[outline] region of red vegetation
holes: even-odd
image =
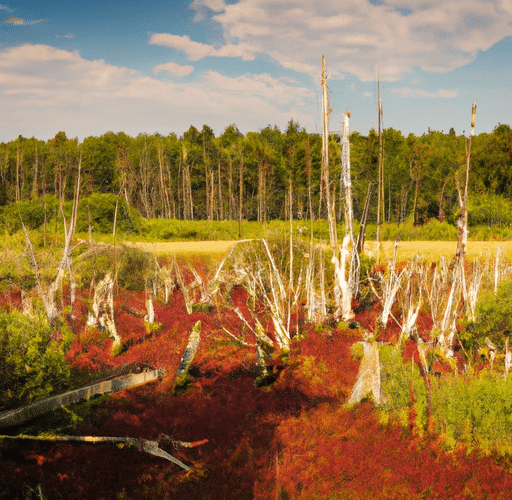
[[[244,289],[234,287],[227,302],[217,310],[187,314],[182,293],[176,289],[167,305],[156,301],[155,310],[159,328],[148,330],[138,312],[145,312],[145,295],[119,291],[115,298],[116,324],[127,351],[113,358],[111,354],[112,341],[97,331],[85,329],[88,295],[82,291],[75,308],[75,339],[66,359],[75,372],[98,372],[135,361],[148,363],[167,371],[161,382],[115,393],[96,402],[92,414],[71,433],[100,436],[126,436],[159,441],[161,447],[193,468],[188,474],[173,463],[128,447],[121,449],[111,444],[74,444],[39,442],[3,442],[1,446],[0,499],[25,498],[40,485],[44,498],[89,499],[129,498],[134,499],[324,499],[509,498],[512,492],[512,463],[489,456],[467,455],[465,450],[444,451],[443,443],[417,431],[412,423],[408,430],[395,423],[381,425],[370,402],[349,410],[344,405],[356,378],[359,364],[350,356],[349,347],[361,338],[361,330],[373,331],[380,310],[362,311],[354,318],[363,328],[315,332],[311,326],[292,346],[288,361],[275,356],[272,365],[278,380],[269,387],[255,388],[256,369],[254,348],[239,345],[223,331],[223,327],[253,344],[255,339],[233,310],[237,306],[246,318],[251,317]],[[190,372],[194,381],[182,395],[172,395],[174,374],[188,340],[188,334],[199,319],[202,323],[201,342]],[[380,332],[379,340],[398,339],[399,327],[390,320],[388,327]],[[416,343],[407,341],[404,355],[418,362]],[[431,319],[421,315],[418,321],[420,337],[431,328]],[[175,447],[164,436],[177,441],[196,442],[195,448]],[[270,319],[261,312],[259,321],[272,332]],[[9,296],[8,303],[20,307],[19,298]]]

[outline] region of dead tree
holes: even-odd
[[[332,261],[334,268],[335,283],[334,284],[335,319],[342,319],[347,320],[353,318],[353,313],[351,309],[351,296],[349,284],[346,274],[347,259],[351,263],[348,258],[348,244],[351,237],[346,233],[344,240],[343,246],[340,250],[337,238],[336,217],[334,196],[331,196],[330,187],[329,146],[329,122],[330,114],[332,110],[329,105],[328,93],[325,69],[325,59],[322,55],[322,75],[321,79],[323,95],[322,165],[322,179],[324,188],[329,228],[330,244],[332,255]],[[346,114],[346,122],[348,128],[348,114]],[[350,178],[347,185],[350,192]],[[348,164],[348,176],[350,177],[350,169]],[[351,275],[350,269],[348,275]]]
[[[114,316],[114,304],[113,295],[114,281],[108,273],[94,288],[95,289],[92,310],[88,316],[87,325],[91,327],[105,329],[114,340],[114,346],[121,344],[121,339],[117,332]]]
[[[68,227],[61,199],[61,209],[64,227],[65,241],[61,260],[57,268],[57,273],[55,279],[47,288],[43,285],[37,262],[27,229],[22,220],[21,221],[28,249],[32,268],[35,274],[37,291],[42,301],[48,321],[51,326],[55,326],[60,320],[61,314],[57,306],[56,293],[61,288],[63,279],[66,271],[68,271],[70,282],[70,301],[72,310],[75,297],[75,286],[74,277],[72,271],[72,242],[75,232],[77,216],[81,177],[81,155],[80,155],[77,180],[74,196],[72,214]]]

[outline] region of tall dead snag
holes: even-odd
[[[383,220],[384,206],[384,179],[383,156],[382,110],[382,102],[380,94],[380,81],[378,78],[378,195],[377,218],[377,231],[376,233],[377,249],[380,249],[380,231]]]
[[[113,295],[114,281],[109,273],[94,287],[94,296],[92,308],[92,312],[89,313],[86,325],[94,328],[100,328],[106,330],[114,340],[114,347],[121,344],[121,339],[117,332],[114,316],[114,302]]]
[[[68,271],[70,282],[70,301],[72,310],[75,297],[75,286],[74,277],[72,271],[72,260],[71,256],[73,248],[72,243],[76,226],[81,177],[81,156],[80,154],[77,179],[74,196],[72,215],[68,226],[61,199],[61,210],[63,218],[65,241],[61,260],[57,268],[57,273],[54,280],[46,290],[43,285],[34,252],[27,229],[22,221],[22,226],[25,236],[30,258],[32,268],[35,274],[38,294],[43,303],[48,321],[51,326],[55,325],[59,322],[61,314],[56,303],[56,293],[61,287],[65,272]]]
[[[465,177],[464,189],[462,192],[457,181],[460,214],[457,224],[458,234],[457,245],[453,270],[451,289],[449,295],[441,328],[443,333],[451,329],[450,333],[446,340],[447,347],[451,348],[454,339],[455,331],[455,325],[457,313],[457,307],[461,298],[467,302],[468,294],[465,270],[465,262],[468,234],[467,205],[469,186],[470,165],[471,143],[474,132],[476,113],[476,99],[474,99],[472,107],[471,124],[471,132],[469,137],[466,141],[466,154]]]
[[[343,243],[343,253],[346,257],[350,255],[350,261],[348,264],[348,287],[344,299],[343,317],[346,319],[353,317],[351,309],[351,300],[357,294],[359,285],[359,272],[360,268],[359,255],[354,239],[352,194],[351,189],[352,185],[351,180],[350,154],[349,125],[350,114],[347,109],[345,113],[341,139],[342,145],[342,186],[344,190],[344,202],[345,236]]]
[[[330,242],[335,279],[334,290],[335,309],[334,316],[336,320],[340,319],[347,320],[353,318],[353,313],[351,309],[351,296],[349,284],[346,274],[346,268],[348,253],[348,246],[350,239],[350,235],[346,232],[342,249],[338,247],[334,196],[331,196],[330,187],[329,149],[329,119],[331,111],[329,103],[325,69],[325,59],[322,55],[322,76],[321,80],[323,95],[323,119],[322,152],[322,180],[324,188],[329,228]],[[351,187],[350,180],[350,166],[348,161],[345,168],[349,178],[345,188],[350,192]],[[345,121],[348,134],[348,120],[349,116],[347,112],[345,116]],[[345,155],[348,159],[349,152]],[[348,274],[350,276],[350,270]]]
[[[456,259],[459,264],[464,260],[466,252],[468,234],[467,219],[467,205],[469,186],[470,165],[471,147],[472,137],[474,136],[474,132],[476,113],[476,99],[474,99],[472,107],[471,124],[471,130],[469,138],[466,141],[466,158],[465,179],[464,190],[462,194],[459,188],[459,201],[460,213],[457,225],[458,230],[458,234],[456,254]]]

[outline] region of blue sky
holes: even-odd
[[[430,129],[449,131],[453,126],[458,134],[469,131],[472,99],[477,98],[476,133],[491,132],[498,123],[512,123],[512,0],[322,0],[271,1],[267,0],[183,0],[138,2],[129,0],[75,2],[63,1],[37,2],[28,0],[0,5],[0,142],[14,139],[19,135],[47,140],[63,129],[70,138],[100,135],[109,130],[135,135],[142,132],[180,135],[191,126],[211,125],[217,135],[234,122],[242,132],[257,131],[269,124],[285,128],[291,117],[311,132],[319,131],[321,123],[320,59],[325,54],[328,69],[331,106],[331,129],[338,129],[345,109],[351,112],[351,129],[365,134],[377,125],[376,73],[379,69],[385,126],[420,135]]]

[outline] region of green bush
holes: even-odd
[[[445,376],[433,386],[433,408],[437,430],[444,436],[449,447],[453,447],[460,441],[470,448],[476,444],[482,449],[488,452],[497,451],[509,454],[512,450],[512,402],[510,395],[512,388],[512,379],[494,378],[487,371],[483,371],[475,378],[468,378],[457,376]]]
[[[414,403],[416,411],[416,425],[422,429],[426,425],[427,397],[424,381],[417,365],[404,362],[401,350],[398,346],[384,345],[379,350],[381,365],[381,383],[382,403],[379,408],[386,414],[395,416],[403,425],[407,425],[409,417],[411,404],[411,386],[414,394]]]
[[[127,290],[138,292],[143,291],[146,285],[146,281],[154,276],[155,272],[155,258],[151,255],[139,249],[122,245],[118,245],[115,250],[115,255],[113,246],[101,246],[97,247],[80,257],[75,266],[76,271],[80,278],[82,286],[86,287],[90,286],[92,280],[99,281],[108,273],[114,274],[114,259],[117,272],[117,278],[119,286]]]
[[[68,342],[59,342],[51,340],[52,331],[43,318],[39,319],[30,318],[16,311],[9,313],[0,311],[0,407],[6,408],[43,398],[62,389],[63,385],[69,378],[69,370],[64,360],[65,351],[68,347]]]
[[[30,229],[36,229],[42,226],[45,220],[48,222],[54,218],[58,212],[59,201],[54,195],[48,195],[34,200],[23,200],[13,204],[5,206],[0,208],[0,228],[6,231],[11,235],[22,228],[21,221]]]
[[[502,282],[499,286],[496,295],[492,290],[482,295],[477,306],[476,321],[468,325],[465,331],[462,331],[459,335],[466,349],[475,352],[481,346],[485,345],[485,337],[489,337],[492,342],[498,349],[503,350],[506,339],[512,334],[512,280],[507,280]]]

